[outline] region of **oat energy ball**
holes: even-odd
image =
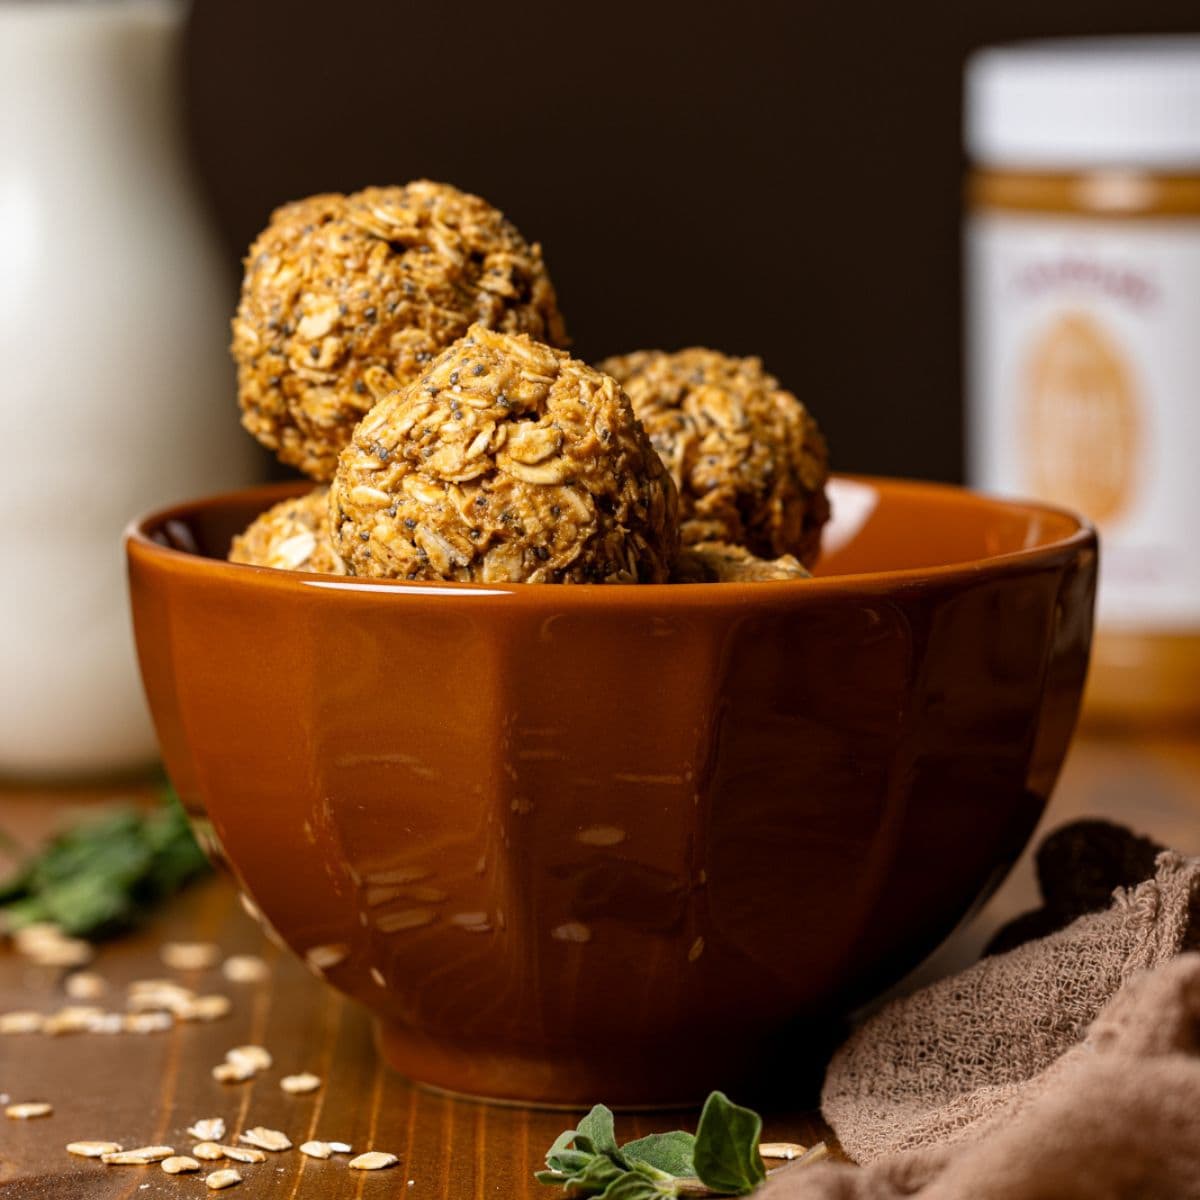
[[[785,555],[772,560],[758,558],[743,547],[719,542],[703,542],[681,548],[672,575],[672,582],[696,583],[731,582],[761,582],[810,579],[810,573],[793,555]]]
[[[230,562],[325,574],[346,574],[346,567],[332,546],[329,524],[328,488],[320,487],[304,496],[278,503],[262,514],[241,534],[234,538],[228,557]]]
[[[606,360],[599,368],[615,377],[626,390],[655,447],[670,470],[679,489],[682,540],[686,544],[715,541],[744,546],[765,560],[790,553],[809,566],[818,556],[821,529],[830,512],[824,489],[828,474],[827,448],[818,427],[802,403],[765,371],[759,358],[735,358],[702,347],[673,352],[645,351]]]
[[[612,378],[528,337],[504,335],[477,324],[411,385],[379,402],[359,426],[339,462],[330,497],[333,540],[352,574],[392,578],[502,582],[666,582],[678,542],[676,491],[622,391]]]
[[[372,188],[349,195],[319,195],[279,208],[247,254],[240,302],[232,328],[243,425],[282,460],[321,481],[329,481],[354,427],[377,399],[414,379],[440,351],[462,335],[473,322],[563,346],[566,338],[554,291],[537,245],[532,245],[488,202],[444,184],[420,181],[400,187]]]

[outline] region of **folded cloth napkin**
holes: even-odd
[[[826,1076],[822,1108],[847,1153],[863,1168],[833,1165],[788,1168],[772,1174],[761,1200],[869,1200],[914,1195],[930,1200],[1153,1198],[1200,1197],[1200,954],[1187,952],[1200,945],[1200,862],[1169,851],[1157,855],[1153,878],[1117,891],[1108,910],[1079,917],[1059,931],[980,961],[967,971],[892,1003],[864,1024],[834,1056]]]

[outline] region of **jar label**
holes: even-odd
[[[1043,499],[1083,512],[1098,524],[1102,537],[1099,619],[1104,626],[1183,632],[1200,628],[1200,221],[1187,219],[1113,220],[986,212],[970,219],[967,232],[967,326],[969,481],[984,490]]]

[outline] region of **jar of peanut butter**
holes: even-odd
[[[966,273],[969,481],[979,488],[1055,501],[1089,515],[1102,531],[1098,630],[1084,714],[1099,720],[1191,724],[1200,720],[1200,37],[1052,41],[986,49],[970,58],[966,82],[966,141],[973,166],[967,187]]]

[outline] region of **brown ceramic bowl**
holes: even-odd
[[[1056,777],[1076,716],[1091,636],[1097,545],[1092,529],[1062,511],[913,482],[840,479],[833,484],[834,515],[816,580],[742,585],[501,587],[367,582],[226,564],[229,538],[269,505],[305,486],[273,486],[200,501],[146,517],[128,535],[133,612],[142,671],[168,771],[200,832],[233,872],[257,911],[309,966],[377,1015],[383,1055],[413,1079],[465,1094],[530,1102],[643,1104],[691,1101],[759,1059],[791,1021],[842,1007],[891,982],[925,955],[1003,876],[1032,832]]]

